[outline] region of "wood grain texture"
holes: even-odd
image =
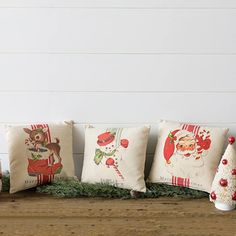
[[[236,217],[235,211],[224,213],[215,209],[213,204],[206,199],[196,200],[187,200],[172,198],[166,198],[138,200],[116,200],[94,199],[58,199],[36,194],[32,192],[24,192],[13,195],[2,193],[0,200],[0,220],[1,226],[0,233],[3,235],[32,235],[36,236],[67,235],[136,235],[156,235],[164,236],[169,235],[178,236],[176,235],[187,236],[192,235],[197,236],[201,235],[206,236],[214,235],[221,236],[231,236],[236,229],[235,221]]]
[[[181,9],[177,10],[141,9],[134,10],[126,9],[88,9],[66,8],[49,9],[43,8],[39,9],[35,8],[30,9],[18,8],[0,8],[0,53],[97,53],[163,53],[212,54],[236,54],[236,29],[235,25],[236,17],[236,10],[187,10]]]

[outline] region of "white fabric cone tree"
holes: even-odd
[[[222,158],[213,181],[210,196],[210,200],[215,203],[216,208],[220,209],[221,210],[231,210],[235,208],[236,200],[236,152],[234,147],[233,144],[235,142],[235,138],[233,137],[229,137],[228,140],[229,143],[227,148]]]

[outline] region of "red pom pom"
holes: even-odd
[[[235,142],[235,138],[232,136],[228,138],[229,145],[230,143],[231,145]]]
[[[223,159],[222,162],[223,165],[227,165],[228,161],[225,159]]]
[[[235,191],[232,195],[232,200],[236,201],[236,193]]]
[[[212,191],[210,195],[212,200],[216,200],[217,196],[216,198],[216,194],[213,190],[213,193]]]
[[[231,175],[236,175],[236,169],[232,169],[231,173],[233,174]]]
[[[221,178],[219,182],[219,184],[223,187],[227,187],[228,183],[227,179],[225,179]]]

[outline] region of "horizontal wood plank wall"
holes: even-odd
[[[84,135],[83,126],[89,123],[99,126],[131,126],[151,123],[152,127],[148,148],[147,168],[149,170],[156,143],[157,125],[158,119],[164,119],[206,124],[230,128],[230,133],[236,135],[236,70],[236,1],[229,0],[103,0],[3,0],[0,3],[0,155],[3,162],[3,169],[8,169],[8,154],[4,131],[4,124],[28,123],[44,121],[49,122],[67,120],[75,120],[75,133],[74,152],[77,168],[77,174],[80,175],[83,156]]]
[[[235,25],[236,17],[236,9],[231,10],[207,9],[202,10],[196,9],[97,9],[63,8],[0,8],[0,26],[1,30],[0,45],[0,52],[5,53],[81,53],[89,54],[100,53],[121,53],[125,54],[130,53],[146,53],[151,54],[155,53],[190,54],[229,54],[236,53],[236,29]]]
[[[0,74],[0,78],[5,80],[0,87],[0,91],[56,91],[60,92],[71,91],[81,91],[132,92],[217,92],[227,92],[236,90],[236,55],[207,55],[151,54],[95,54],[91,55],[74,53],[76,54],[31,54],[27,53],[23,54],[0,54],[0,63],[1,67]]]
[[[192,9],[219,9],[229,9],[236,8],[236,2],[233,0],[177,0],[179,1],[173,0],[39,0],[41,1],[35,0],[2,0],[0,3],[0,7],[24,8],[28,7],[31,8],[36,8],[40,7],[47,8],[58,8],[63,7],[61,8],[71,7],[76,8],[74,7],[83,8],[129,8],[133,9],[140,8],[157,8],[164,9],[166,8],[183,9],[187,8]]]

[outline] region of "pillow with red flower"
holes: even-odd
[[[219,162],[222,155],[224,145],[228,129],[224,128],[203,127],[203,126],[189,124],[185,124],[174,122],[163,121],[159,124],[158,141],[150,174],[148,180],[150,182],[164,183],[172,185],[187,187],[194,189],[210,192],[212,182]]]

